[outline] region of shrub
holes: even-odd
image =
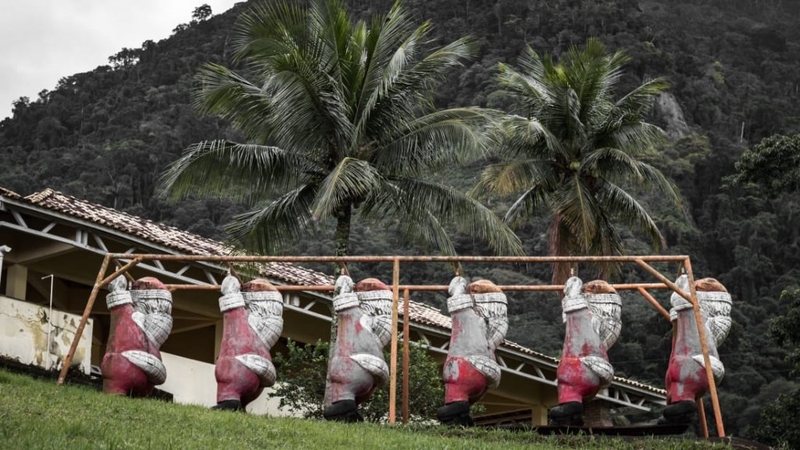
[[[319,341],[314,345],[302,345],[289,340],[287,354],[277,354],[274,358],[281,384],[276,388],[275,395],[281,397],[280,406],[301,414],[307,418],[321,418],[324,406],[324,397],[329,347],[328,343]],[[435,419],[437,408],[443,404],[444,390],[441,375],[441,367],[428,353],[424,345],[412,343],[409,350],[409,413],[411,421],[423,421]],[[370,401],[361,406],[361,413],[367,421],[378,422],[386,419],[389,402],[389,383],[377,389]],[[398,352],[397,395],[396,403],[399,417],[402,400],[402,352]],[[385,352],[387,363],[390,359],[389,353]]]

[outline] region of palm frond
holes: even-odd
[[[561,114],[560,118],[564,125],[563,130],[565,132],[564,137],[567,143],[564,147],[570,149],[569,153],[572,159],[576,157],[576,150],[582,148],[587,139],[588,132],[581,117],[582,107],[578,93],[570,87],[562,90],[562,95],[560,96],[561,106],[560,110]]]
[[[544,187],[551,184],[552,174],[546,161],[529,159],[527,160],[516,160],[494,164],[485,167],[476,186],[470,191],[470,195],[493,194],[503,196],[529,189],[534,186]]]
[[[395,133],[385,133],[383,139],[375,143],[370,155],[370,159],[379,171],[389,177],[400,176],[421,175],[426,171],[442,169],[450,164],[462,163],[467,159],[485,155],[487,133],[482,132],[483,128],[493,121],[491,114],[476,108],[454,108],[434,112],[410,120]]]
[[[659,251],[665,243],[664,239],[655,223],[645,209],[629,194],[625,190],[614,184],[609,182],[604,182],[601,187],[597,196],[608,211],[613,211],[614,216],[620,221],[630,227],[640,230],[649,236],[656,251]]]
[[[331,130],[337,142],[337,147],[342,149],[339,153],[339,159],[350,153],[346,150],[352,148],[354,140],[353,111],[351,86],[345,82],[350,81],[352,73],[360,62],[361,50],[359,43],[352,39],[353,27],[345,6],[340,0],[321,0],[312,4],[309,14],[311,23],[310,28],[319,30],[320,37],[319,41],[320,55],[315,69],[321,77],[321,81],[314,91],[320,102],[320,117],[326,117],[331,124]]]
[[[249,63],[254,76],[262,79],[260,86],[263,97],[269,100],[270,114],[261,116],[270,126],[264,127],[258,122],[244,130],[249,137],[271,142],[293,151],[300,149],[321,149],[326,141],[332,139],[340,153],[349,146],[353,133],[349,98],[350,92],[342,81],[352,69],[348,60],[351,28],[349,18],[342,3],[337,0],[317,0],[308,7],[291,6],[290,2],[272,2],[256,6],[242,16],[236,30],[236,57]]]
[[[612,125],[611,124],[599,131],[595,141],[595,145],[603,147],[610,147],[619,149],[633,156],[644,156],[650,154],[654,148],[667,142],[666,135],[662,129],[655,125],[644,122],[637,118],[635,121],[633,117],[623,117],[620,121]]]
[[[281,147],[291,151],[302,151],[307,152],[311,149],[320,149],[325,147],[331,137],[333,125],[321,114],[323,110],[322,99],[318,94],[324,81],[312,79],[318,75],[309,75],[310,70],[302,72],[284,71],[275,75],[265,82],[265,90],[272,104],[272,113],[266,119],[270,124],[270,139]]]
[[[261,89],[226,67],[210,63],[200,69],[197,78],[199,86],[193,94],[193,104],[200,114],[209,115],[215,115],[231,121],[236,127],[249,136],[260,133],[269,128],[268,118],[272,112],[272,105]]]
[[[444,75],[448,69],[463,64],[464,60],[473,56],[476,48],[471,38],[462,38],[433,52],[412,66],[407,66],[386,87],[385,92],[371,98],[374,102],[359,108],[359,126],[364,136],[374,136],[386,133],[396,133],[407,127],[407,120],[436,111],[432,99],[432,94],[437,86],[444,80]]]
[[[615,107],[622,111],[626,111],[639,115],[646,113],[651,109],[657,97],[669,87],[669,83],[664,78],[656,78],[647,81],[637,87],[616,101]]]
[[[184,198],[197,192],[197,186],[203,186],[205,192],[232,198],[236,201],[252,202],[254,199],[267,197],[273,190],[283,190],[302,179],[305,174],[314,170],[305,161],[276,147],[256,145],[244,145],[220,140],[215,141],[205,141],[189,146],[178,160],[169,165],[161,177],[159,184],[159,189],[163,195],[175,198]]]
[[[312,206],[312,214],[317,219],[331,216],[340,208],[347,207],[364,199],[374,190],[378,188],[382,176],[368,162],[349,157],[345,157],[325,178],[320,184],[315,201]]]
[[[387,96],[397,81],[406,71],[409,65],[415,58],[420,44],[430,29],[430,23],[426,22],[413,29],[404,9],[400,7],[400,3],[395,3],[388,13],[379,21],[375,20],[370,31],[370,38],[366,55],[363,90],[359,94],[357,120],[357,127],[363,133],[377,103]]]
[[[554,135],[549,126],[535,118],[528,119],[518,116],[508,116],[504,124],[505,136],[501,143],[500,153],[509,158],[535,158],[543,161],[569,158],[568,150],[558,136]]]
[[[500,63],[499,68],[498,82],[502,88],[521,104],[526,112],[537,112],[542,109],[548,104],[553,102],[552,94],[547,87],[538,76],[529,71],[525,73],[519,72],[515,70],[506,64]],[[538,65],[536,69],[540,70],[541,62],[537,60]],[[535,65],[531,61],[529,65]]]
[[[640,170],[641,162],[622,150],[615,148],[604,147],[595,150],[585,155],[581,160],[581,165],[580,170],[584,173],[595,174],[594,176],[607,178],[616,177],[628,179],[632,179],[640,184],[643,182],[643,175]]]
[[[401,179],[392,182],[401,193],[401,197],[406,211],[427,210],[442,222],[451,223],[469,233],[486,240],[497,254],[522,254],[523,250],[520,240],[508,226],[488,208],[475,199],[470,197],[450,186],[434,182],[416,179]]]
[[[367,43],[370,33],[365,22],[359,21],[352,29],[350,39],[344,55],[340,59],[340,64],[342,76],[342,85],[347,94],[347,104],[350,105],[351,115],[351,121],[356,124],[359,116],[358,109],[359,99],[362,94],[366,68],[364,63],[367,51]]]
[[[569,229],[571,233],[579,239],[580,247],[584,249],[589,247],[592,239],[597,233],[598,216],[603,213],[591,191],[579,176],[578,172],[573,172],[572,176],[565,180],[563,184],[549,196],[552,209],[557,212],[562,223]]]
[[[319,43],[323,44],[320,48],[321,69],[336,78],[336,84],[341,85],[342,81],[341,63],[348,62],[344,56],[348,54],[348,48],[350,44],[351,32],[351,21],[344,4],[338,0],[319,0],[311,3],[308,13],[308,28],[314,31],[319,38]]]
[[[655,190],[667,195],[669,201],[676,205],[680,204],[680,196],[677,188],[672,181],[667,178],[659,170],[645,162],[639,160],[625,152],[614,148],[600,148],[583,158],[581,170],[587,173],[593,173],[595,177],[607,179],[612,182],[617,180],[625,182],[633,182],[642,187]]]
[[[417,90],[428,90],[434,87],[440,82],[444,80],[447,69],[462,66],[464,62],[473,58],[476,56],[478,49],[477,41],[471,36],[464,36],[446,45],[435,50],[426,56],[416,64],[407,72],[408,76],[400,79],[405,85],[416,87]]]
[[[551,187],[544,183],[536,183],[523,193],[511,206],[504,217],[504,221],[509,224],[517,224],[525,218],[530,217],[546,208],[549,196],[552,191]]]
[[[271,1],[256,3],[247,11],[240,16],[234,29],[232,41],[234,52],[234,61],[240,61],[247,60],[251,67],[269,72],[269,68],[274,58],[293,53],[299,48],[306,47],[307,43],[313,41],[315,30],[308,28],[308,7],[300,2],[279,2]]]
[[[599,41],[595,39],[589,39],[584,50],[573,45],[568,52],[564,71],[568,86],[575,91],[580,107],[580,121],[587,124],[598,109],[602,110],[621,74],[620,67],[611,64],[611,59],[607,56],[605,46]]]
[[[638,169],[642,176],[643,181],[641,185],[646,188],[654,190],[666,195],[668,201],[676,206],[681,206],[681,198],[679,190],[672,180],[668,179],[661,171],[646,163],[639,161],[637,163]]]
[[[455,255],[456,253],[454,245],[446,229],[431,211],[424,209],[417,209],[413,207],[406,201],[402,191],[395,185],[385,181],[381,189],[372,193],[362,204],[358,209],[361,218],[381,223],[397,226],[399,232],[412,242],[422,242],[436,249],[443,255]]]
[[[234,217],[232,222],[225,228],[234,240],[240,242],[244,247],[262,254],[273,254],[288,242],[301,237],[304,231],[312,222],[310,207],[317,190],[311,185],[304,185],[285,194],[271,202],[246,213]]]

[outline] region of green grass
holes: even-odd
[[[67,386],[58,388],[53,381],[41,381],[0,370],[0,449],[134,449],[145,448],[168,449],[333,449],[522,449],[609,448],[632,449],[676,449],[723,448],[693,441],[644,439],[628,441],[616,439],[594,439],[583,436],[542,437],[537,434],[495,430],[365,424],[344,424],[298,419],[261,417],[237,413],[213,411],[197,406],[178,405],[155,400],[132,399],[108,395],[82,387]]]

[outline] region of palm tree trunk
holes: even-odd
[[[334,236],[336,256],[347,256],[349,252],[349,240],[351,227],[352,209],[351,205],[346,205],[336,212],[337,224]],[[339,266],[335,275],[341,274]]]
[[[549,241],[550,247],[549,252],[550,256],[569,256],[570,254],[560,219],[560,217],[557,213],[553,218],[550,225],[550,236]],[[573,263],[553,263],[552,285],[563,285],[571,275]],[[563,292],[559,290],[559,296],[563,298]]]

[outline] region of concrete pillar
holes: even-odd
[[[27,278],[27,267],[17,264],[8,267],[7,271],[6,290],[5,295],[8,297],[20,300],[26,300]]]
[[[0,246],[0,282],[2,282],[2,269],[3,265],[4,255],[12,250],[11,248],[5,245],[1,245],[3,246]]]
[[[531,418],[532,420],[531,425],[535,427],[538,426],[546,426],[548,423],[548,410],[546,406],[542,405],[533,405],[531,408]]]
[[[593,400],[584,404],[585,409],[584,412],[584,425],[588,427],[608,427],[613,426],[610,411],[610,403],[602,400]]]

